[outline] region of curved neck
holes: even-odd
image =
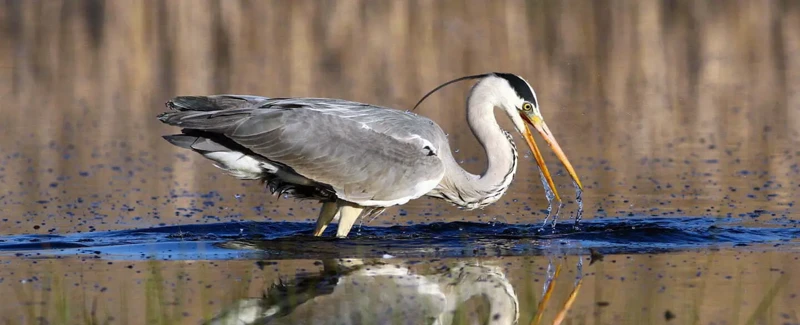
[[[480,175],[474,175],[463,169],[456,161],[449,150],[442,150],[446,154],[442,157],[446,172],[439,188],[440,196],[459,206],[470,209],[480,208],[495,202],[505,193],[516,171],[517,159],[517,152],[510,135],[501,129],[494,115],[494,108],[500,105],[496,99],[495,93],[482,81],[475,86],[471,91],[467,101],[467,123],[486,153],[488,164],[486,170]]]

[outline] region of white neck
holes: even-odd
[[[509,185],[516,171],[517,161],[517,152],[509,134],[503,131],[498,124],[494,114],[495,107],[500,106],[499,97],[496,90],[499,86],[495,83],[502,82],[497,78],[487,78],[475,85],[470,92],[467,102],[467,120],[470,128],[485,151],[488,161],[487,169],[480,175],[471,174],[462,168],[455,160],[449,150],[443,150],[442,160],[445,164],[445,177],[432,195],[444,198],[459,206],[469,209],[480,208],[495,202],[502,196]]]

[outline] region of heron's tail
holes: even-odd
[[[237,143],[226,136],[247,120],[266,98],[253,96],[229,95],[217,95],[215,96],[182,96],[174,98],[166,103],[169,110],[158,115],[158,119],[165,124],[182,127],[181,134],[166,135],[163,138],[175,146],[192,150],[213,161],[215,166],[224,170],[231,175],[241,179],[262,179],[266,173],[275,172],[277,167],[255,154],[249,149]]]
[[[242,147],[218,135],[189,130],[184,130],[184,134],[176,134],[163,136],[163,138],[175,146],[192,150],[200,154],[206,158],[214,162],[214,166],[221,169],[230,175],[240,179],[247,179],[251,180],[262,179],[266,173],[275,171],[276,167],[252,154],[249,150]]]
[[[174,98],[166,103],[169,110],[158,115],[158,119],[165,124],[181,127],[181,134],[166,135],[162,137],[174,146],[192,150],[213,161],[215,166],[240,179],[261,179],[269,171],[275,168],[263,162],[248,149],[229,139],[224,135],[250,116],[250,112],[257,107],[252,98],[237,96],[222,95],[220,96],[182,96]]]

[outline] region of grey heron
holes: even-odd
[[[484,322],[474,319],[469,323],[516,324],[520,314],[519,300],[512,285],[501,268],[494,265],[469,262],[458,262],[423,273],[412,271],[407,265],[378,262],[365,262],[358,259],[323,260],[324,270],[319,274],[304,276],[273,286],[258,298],[247,298],[236,301],[204,324],[209,325],[300,324],[430,324],[445,325],[460,323],[455,317],[458,310],[470,310],[466,302],[479,298],[481,303],[488,305],[490,321]]]
[[[467,210],[485,207],[497,201],[508,189],[517,169],[517,151],[511,134],[501,129],[494,115],[495,107],[507,114],[533,153],[543,181],[557,201],[561,200],[528,125],[537,130],[553,150],[579,189],[583,187],[575,171],[542,117],[536,94],[528,82],[515,74],[495,72],[458,78],[440,85],[422,97],[415,107],[434,92],[449,84],[464,80],[478,80],[468,92],[466,108],[467,124],[485,151],[489,163],[482,174],[475,175],[464,170],[453,157],[445,132],[431,119],[406,111],[340,99],[320,98],[272,98],[245,95],[179,96],[165,103],[169,110],[158,115],[158,119],[164,123],[182,128],[181,133],[163,137],[173,145],[192,150],[213,161],[215,166],[240,179],[261,180],[271,192],[303,199],[319,200],[322,204],[314,233],[318,237],[335,217],[340,217],[336,237],[346,237],[357,219],[378,216],[386,207],[400,205],[423,196],[440,198]]]

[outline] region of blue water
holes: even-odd
[[[418,258],[537,255],[556,250],[569,254],[585,254],[591,249],[603,254],[618,253],[642,254],[694,249],[706,249],[758,245],[762,247],[794,246],[800,243],[800,221],[784,220],[753,226],[744,226],[741,220],[731,218],[689,217],[683,218],[631,218],[597,219],[583,221],[579,229],[565,223],[554,228],[541,228],[541,224],[522,225],[518,224],[456,222],[387,227],[355,227],[347,239],[332,238],[336,225],[330,227],[323,237],[311,237],[314,224],[291,222],[234,222],[198,225],[172,226],[116,231],[83,233],[64,235],[27,235],[0,237],[0,255],[12,255],[35,258],[55,258],[78,256],[95,258],[135,260],[140,259],[313,259],[339,257],[389,257]]]

